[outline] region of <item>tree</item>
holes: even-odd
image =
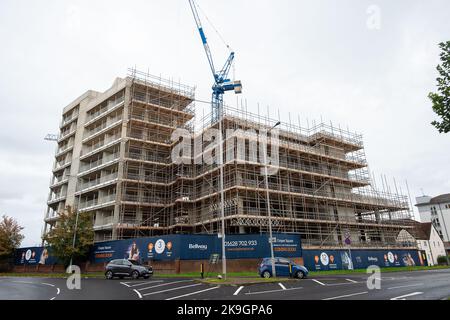
[[[67,266],[72,257],[75,264],[85,260],[94,241],[94,232],[93,228],[92,215],[88,213],[79,213],[77,218],[77,212],[70,207],[67,207],[66,211],[59,214],[59,218],[54,228],[45,235],[43,239],[47,242],[50,247],[50,253],[62,263]],[[74,234],[75,236],[75,244],[73,247]]]
[[[449,41],[438,44],[442,51],[440,55],[441,64],[436,67],[438,71],[440,76],[436,79],[437,83],[437,93],[430,92],[429,97],[432,102],[433,106],[432,105],[433,110],[443,121],[433,121],[432,124],[434,126],[438,129],[440,133],[446,133],[450,132],[450,41]]]
[[[20,233],[23,229],[14,218],[3,215],[0,224],[0,259],[9,258],[13,256],[15,251],[20,245],[25,236]]]

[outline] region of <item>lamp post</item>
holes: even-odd
[[[223,138],[222,125],[223,117],[220,113],[219,124],[219,155],[218,160],[220,177],[219,178],[219,183],[221,210],[221,223],[222,257],[222,271],[225,281],[227,277],[226,259],[225,234],[225,225],[224,192],[224,171]]]
[[[269,233],[269,241],[270,245],[271,257],[272,277],[276,277],[275,259],[274,257],[273,240],[272,226],[271,215],[270,198],[269,194],[268,175],[268,163],[267,159],[268,143],[268,136],[264,152],[264,160],[265,172],[264,176],[266,192],[267,211],[268,215]],[[271,130],[281,124],[279,120],[273,127],[268,130],[267,134],[269,134]]]
[[[79,211],[79,207],[81,195],[81,193],[80,193],[77,198],[77,205],[75,206],[76,212],[76,217],[74,229],[73,239],[72,246],[73,251],[75,247],[76,238],[76,234],[78,225]],[[70,262],[70,272],[72,272],[73,254],[73,252],[72,251]],[[75,176],[77,179],[77,186],[78,184],[78,183],[81,179],[77,176]]]

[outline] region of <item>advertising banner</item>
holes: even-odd
[[[343,249],[341,250],[303,250],[303,257],[305,266],[312,271],[346,269],[355,269],[366,268],[371,265],[375,265],[381,267],[420,266],[421,265],[417,250],[352,250]]]
[[[30,247],[26,248],[21,248],[16,250],[15,255],[15,265],[35,265],[39,264],[44,265],[51,265],[56,263],[56,259],[50,255],[50,249],[43,247]]]
[[[112,259],[119,259],[123,258],[143,261],[154,260],[173,260],[177,259],[186,260],[199,260],[208,259],[213,254],[222,254],[222,239],[215,235],[168,235],[163,236],[104,242],[100,243],[94,245],[91,255],[91,262],[96,263],[106,262]],[[269,236],[257,234],[259,235],[227,235],[225,244],[227,259],[239,259],[262,258],[270,256]],[[299,235],[279,234],[275,234],[274,249],[275,255],[281,257],[301,257],[301,244]]]
[[[91,263],[101,263],[108,262],[114,259],[131,259],[140,261],[185,260],[207,260],[214,254],[218,254],[221,258],[222,250],[222,239],[215,235],[167,235],[162,236],[103,242],[94,244],[90,253],[89,259]],[[311,271],[366,268],[371,265],[376,265],[382,267],[392,267],[424,265],[416,250],[362,250],[354,249],[316,250],[302,249],[300,236],[292,234],[274,234],[274,253],[275,257],[298,258],[303,257],[304,265]],[[228,259],[257,259],[270,257],[270,251],[269,238],[267,234],[247,234],[243,235],[227,235],[225,243],[226,254]],[[56,263],[56,259],[51,257],[51,248],[35,247],[16,249],[15,260],[15,265],[51,265]]]

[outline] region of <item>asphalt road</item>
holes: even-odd
[[[193,279],[167,278],[155,278],[147,280],[110,280],[89,278],[81,279],[81,290],[69,290],[66,284],[66,279],[50,278],[32,278],[4,277],[0,278],[0,299],[5,300],[140,300],[350,300],[432,300],[447,299],[450,295],[450,269],[442,270],[386,273],[381,274],[381,289],[368,290],[367,281],[368,275],[364,274],[341,275],[335,276],[318,276],[305,279],[276,283],[256,284],[241,286],[212,285],[200,283]]]

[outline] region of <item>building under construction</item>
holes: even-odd
[[[270,146],[275,143],[275,135],[268,131],[278,120],[252,113],[243,108],[224,107],[221,125],[223,134],[223,164],[198,161],[207,153],[217,156],[217,149],[211,150],[208,141],[194,142],[212,128],[219,128],[219,122],[211,123],[209,114],[200,120],[195,114],[195,88],[134,71],[124,79],[117,78],[112,87],[103,93],[89,91],[64,108],[45,218],[45,233],[57,223],[59,213],[69,206],[77,208],[81,212],[90,212],[94,223],[95,242],[170,234],[218,234],[221,230],[221,207],[220,169],[223,169],[223,205],[226,234],[267,233],[269,226],[268,196],[270,205],[270,220],[274,232],[300,234],[303,248],[338,248],[344,246],[345,239],[351,239],[352,248],[404,248],[405,243],[399,236],[401,230],[412,231],[411,216],[407,197],[389,190],[377,191],[372,182],[365,156],[361,135],[322,123],[305,128],[289,123],[281,123],[277,128],[277,155]],[[182,139],[173,139],[173,133],[181,128],[192,140],[191,154],[183,154],[183,163],[173,161],[173,152]],[[268,145],[267,155],[278,160],[268,165],[275,172],[268,177],[266,186],[264,171],[266,162],[261,160],[261,140],[256,137],[262,132],[266,132]]]

